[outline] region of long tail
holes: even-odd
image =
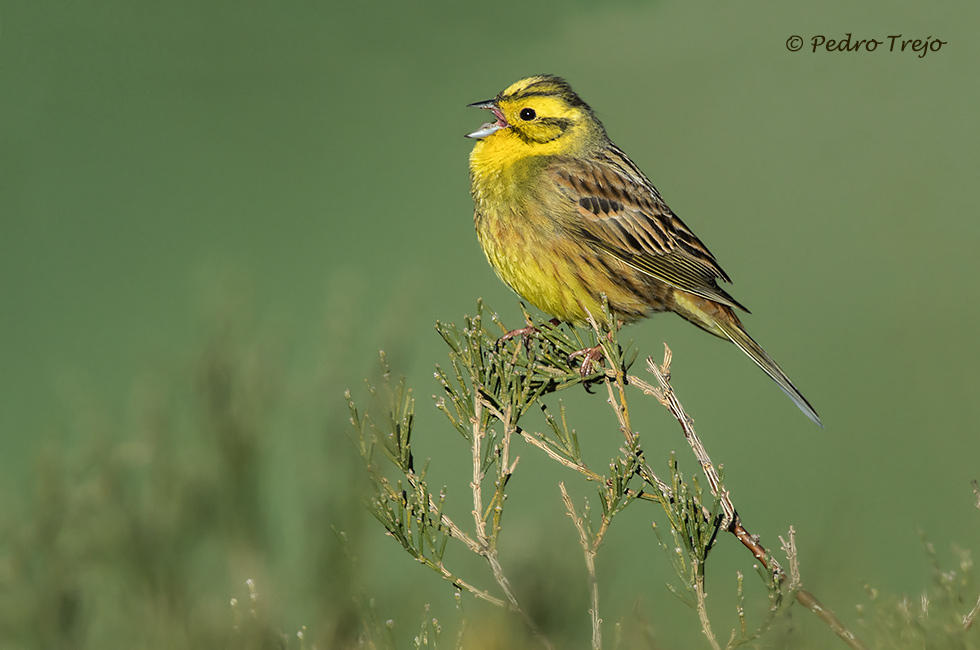
[[[754,361],[766,374],[770,376],[808,418],[823,429],[823,424],[813,408],[778,365],[759,344],[755,342],[741,326],[737,319],[730,321],[722,319],[714,319],[714,324],[721,329],[728,338]]]

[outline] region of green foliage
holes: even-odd
[[[449,535],[442,523],[442,506],[446,495],[440,494],[437,501],[430,493],[425,479],[425,468],[418,475],[414,469],[414,460],[410,445],[414,412],[414,401],[403,380],[399,380],[393,391],[387,391],[382,399],[375,388],[369,389],[376,402],[385,399],[382,409],[387,416],[384,428],[380,429],[366,416],[361,415],[347,393],[352,422],[356,433],[353,439],[375,487],[375,494],[369,499],[369,510],[395,539],[417,560],[439,570]],[[405,484],[400,480],[393,484],[385,476],[375,457],[375,449],[380,444],[386,457],[404,476]],[[390,371],[385,367],[385,388],[390,388]]]

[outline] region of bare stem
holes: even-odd
[[[612,407],[619,423],[621,432],[623,433],[630,448],[634,448],[637,444],[637,438],[630,425],[625,393],[626,376],[621,372],[607,371],[606,378],[606,384],[608,396],[607,401]],[[669,485],[657,476],[648,465],[643,464],[640,471],[643,478],[655,484],[662,497],[667,498],[672,498],[672,491]],[[617,386],[619,398],[617,399],[613,391],[614,382]]]
[[[963,620],[963,624],[964,630],[969,630],[973,625],[977,617],[980,612],[980,598],[969,614],[965,616]]]
[[[453,574],[441,563],[434,563],[428,560],[427,564],[434,568],[447,580],[459,588],[471,593],[475,596],[491,603],[497,606],[503,607],[508,606],[506,602],[489,594],[489,593],[476,587],[457,577]]]
[[[722,486],[720,476],[693,427],[693,422],[684,409],[669,383],[672,352],[665,344],[664,362],[659,368],[652,358],[647,358],[648,370],[659,380],[660,388],[654,395],[668,408],[680,424],[683,432],[709,482],[712,494],[718,497],[724,514],[722,528],[727,530],[740,522],[729,494]]]
[[[588,468],[584,463],[576,462],[560,454],[545,442],[540,435],[525,430],[516,424],[513,428],[513,432],[518,434],[529,444],[541,450],[553,460],[580,473],[589,480],[609,485],[609,479]],[[627,489],[626,493],[629,497],[642,499],[650,501],[661,501],[659,496],[641,490]],[[495,417],[503,421],[505,417],[500,411],[485,401],[482,405]],[[654,477],[659,483],[662,489],[669,492],[669,487],[658,478]]]
[[[696,607],[703,632],[713,649],[714,650],[720,650],[720,646],[712,630],[707,612],[706,601],[707,596],[704,587],[704,572],[699,568],[694,571],[696,577],[695,582]]]
[[[605,529],[606,520],[604,516],[603,527],[599,534],[594,538],[590,535],[582,518],[578,515],[562,481],[559,485],[565,507],[579,535],[580,543],[583,549],[589,581],[590,601],[590,613],[592,625],[592,650],[601,650],[602,643],[601,630],[601,619],[598,613],[599,588],[595,570],[595,560],[598,544],[601,540],[601,536]]]
[[[865,650],[865,646],[838,618],[832,611],[824,607],[814,595],[805,589],[800,589],[797,593],[796,598],[799,603],[812,611],[822,620],[846,643],[852,648],[856,650]]]
[[[563,465],[582,474],[592,481],[605,482],[604,477],[593,471],[583,464],[577,463],[564,457],[534,435],[517,426],[516,430],[526,442],[536,447],[546,453],[549,457]]]
[[[659,388],[650,387],[648,383],[642,388],[643,392],[653,395],[670,410],[679,423],[707,478],[712,492],[719,500],[725,517],[721,527],[732,533],[752,552],[754,557],[780,581],[786,580],[783,570],[761,544],[757,537],[750,535],[743,525],[727,490],[721,487],[720,476],[695,431],[691,420],[670,386],[670,376],[669,369],[672,353],[665,343],[664,363],[658,367],[652,358],[647,358],[648,370],[659,380]],[[812,611],[854,650],[864,650],[865,646],[860,641],[836,616],[832,611],[826,608],[809,592],[801,588],[796,591],[796,600]],[[636,381],[630,376],[630,382],[642,386],[644,382]],[[792,534],[791,541],[796,544]]]
[[[470,485],[473,497],[473,514],[477,540],[481,547],[481,554],[484,554],[488,547],[485,522],[482,516],[483,509],[482,504],[482,486],[483,474],[481,470],[481,451],[482,443],[485,433],[480,425],[482,418],[482,400],[476,400],[474,416],[472,423],[471,445],[472,459],[472,480]]]
[[[448,528],[451,536],[461,541],[473,552],[479,553],[480,545],[460,528],[445,514],[440,514],[440,523]],[[439,513],[439,507],[430,493],[429,498],[429,507],[431,513]],[[414,474],[408,477],[411,484],[415,487],[416,485]]]
[[[485,558],[489,565],[496,581],[504,593],[512,611],[520,615],[525,624],[539,642],[550,650],[552,646],[549,640],[545,638],[531,618],[521,606],[497,558],[496,543],[496,530],[492,538],[487,536],[482,496],[482,482],[484,478],[481,459],[481,450],[486,433],[480,425],[484,403],[482,399],[476,399],[474,407],[474,416],[472,421],[471,452],[473,466],[471,488],[473,496],[473,513],[479,554]],[[506,430],[512,430],[508,417],[500,419]]]

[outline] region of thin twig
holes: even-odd
[[[428,560],[427,564],[438,571],[445,579],[459,588],[469,592],[478,597],[500,607],[506,607],[508,603],[491,595],[487,592],[476,587],[457,577],[449,571],[445,567],[442,563],[435,563]]]
[[[607,371],[605,380],[608,396],[607,401],[612,407],[619,423],[621,431],[625,436],[629,449],[634,449],[638,446],[637,435],[631,429],[625,394],[626,377],[622,372],[612,371]],[[670,486],[656,475],[648,465],[642,462],[640,470],[642,477],[655,485],[660,493],[661,497],[665,499],[672,499],[673,495]],[[612,383],[617,385],[619,396],[618,401],[613,392]]]
[[[964,630],[969,630],[973,625],[977,617],[980,612],[980,598],[969,614],[966,615],[963,620],[963,624]]]
[[[670,349],[665,343],[664,362],[659,368],[652,358],[647,359],[648,369],[658,380],[661,387],[643,391],[654,396],[669,409],[679,423],[707,478],[712,492],[719,500],[725,516],[722,528],[732,533],[752,552],[754,557],[780,581],[785,580],[785,575],[778,563],[766,550],[755,536],[750,535],[743,525],[727,490],[721,487],[720,476],[695,431],[692,420],[683,408],[669,383],[669,367],[672,356]],[[800,587],[796,593],[797,601],[812,611],[820,618],[843,640],[854,650],[864,650],[865,646],[857,638],[836,616],[832,611],[824,607],[814,595]]]
[[[545,442],[540,434],[528,431],[517,425],[513,425],[513,431],[518,434],[528,443],[543,451],[552,459],[570,469],[577,471],[589,480],[609,485],[609,479],[588,468],[585,464],[570,460],[556,451]],[[660,502],[661,497],[641,490],[628,489],[625,492],[628,497]],[[504,415],[496,408],[484,400],[483,405],[489,413],[498,419],[503,421]],[[663,488],[669,492],[669,487],[661,482]]]
[[[464,543],[472,552],[479,553],[481,548],[478,543],[474,540],[464,531],[457,526],[445,513],[440,514],[440,523],[450,530],[450,535]],[[439,513],[439,508],[431,494],[429,496],[429,511],[435,514]],[[413,487],[417,487],[413,480],[414,474],[408,477]]]
[[[482,517],[482,486],[483,474],[481,470],[481,451],[482,441],[485,434],[481,426],[482,417],[482,401],[476,400],[472,425],[471,443],[472,459],[472,480],[470,484],[473,498],[473,514],[477,539],[481,547],[481,553],[486,551],[488,547],[488,541],[486,535],[485,522]]]
[[[712,630],[707,612],[706,601],[707,596],[704,587],[704,572],[699,568],[695,568],[694,572],[695,576],[695,583],[696,607],[703,632],[714,650],[720,650],[720,646]]]
[[[658,398],[671,412],[680,424],[683,432],[709,482],[711,492],[719,499],[724,515],[721,528],[729,531],[734,525],[741,525],[728,491],[722,487],[720,476],[705,449],[693,426],[693,422],[684,409],[669,383],[670,367],[672,352],[666,344],[663,364],[659,368],[651,357],[647,358],[648,369],[658,380],[660,387]]]
[[[799,588],[801,584],[801,576],[799,566],[799,558],[796,546],[796,534],[794,526],[790,526],[787,538],[785,539],[780,535],[781,548],[787,559],[790,581],[787,586],[791,591]]]
[[[583,549],[589,581],[590,601],[590,614],[592,626],[592,650],[601,650],[602,643],[601,630],[601,619],[598,613],[599,588],[595,568],[595,558],[600,537],[592,539],[581,517],[579,517],[565,488],[564,483],[560,481],[559,485],[565,507],[579,535],[580,543]]]
[[[613,409],[619,423],[621,432],[623,433],[629,446],[633,448],[636,442],[636,435],[632,430],[630,425],[628,411],[625,405],[625,398],[621,384],[621,375],[612,371],[607,376],[605,383],[607,388],[608,396],[607,401]],[[613,392],[613,386],[614,382],[619,388],[619,400],[617,400]]]
[[[520,604],[498,560],[495,545],[496,534],[491,540],[486,533],[486,522],[483,514],[482,495],[482,483],[484,476],[482,470],[481,449],[486,433],[481,426],[484,403],[483,399],[476,399],[474,406],[474,416],[472,422],[472,437],[471,453],[473,466],[471,488],[473,495],[473,513],[479,547],[478,551],[489,564],[495,580],[503,591],[512,610],[521,616],[526,626],[540,643],[549,650],[553,647],[549,640],[542,634],[537,626]],[[511,429],[509,418],[500,419],[506,430]]]
[[[584,475],[590,480],[600,482],[604,482],[605,478],[599,474],[591,470],[583,464],[577,463],[563,456],[550,447],[533,434],[526,431],[519,427],[515,430],[519,433],[526,442],[544,451],[549,457],[563,465]]]
[[[843,640],[852,648],[856,650],[865,650],[865,646],[839,619],[833,612],[822,605],[818,599],[811,593],[805,589],[801,589],[796,593],[796,598],[799,603],[812,611],[822,620]]]

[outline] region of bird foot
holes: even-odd
[[[579,356],[583,357],[580,369],[580,373],[583,379],[595,373],[602,364],[604,359],[604,354],[601,343],[597,345],[579,350],[571,353],[568,357],[570,361]]]
[[[603,366],[604,354],[601,342],[594,346],[573,352],[568,357],[570,361],[577,357],[582,356],[583,358],[580,368],[580,372],[583,379],[597,372],[599,367]],[[607,341],[612,341],[612,332],[608,332],[606,336]]]

